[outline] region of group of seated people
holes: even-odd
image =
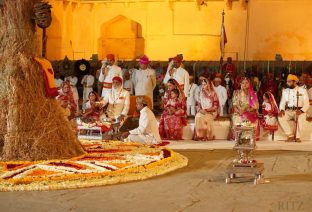
[[[134,141],[150,143],[158,143],[162,140],[183,140],[183,129],[188,123],[188,115],[193,115],[195,118],[195,126],[192,139],[200,141],[207,141],[215,139],[214,128],[214,123],[217,118],[228,112],[231,119],[231,129],[227,139],[234,139],[234,128],[244,122],[248,122],[255,127],[256,134],[256,138],[259,139],[260,133],[260,127],[271,133],[278,129],[279,123],[288,137],[289,141],[293,140],[300,141],[300,131],[302,128],[304,118],[311,115],[311,108],[309,102],[309,95],[306,88],[298,85],[299,80],[297,76],[289,74],[287,80],[287,88],[283,89],[280,105],[278,107],[274,95],[270,90],[264,92],[262,97],[258,99],[258,94],[255,90],[251,79],[247,77],[241,77],[235,90],[230,93],[220,84],[225,81],[224,76],[217,74],[212,77],[208,77],[204,75],[200,76],[199,86],[192,82],[192,76],[189,77],[191,82],[185,90],[186,80],[179,80],[179,76],[173,75],[180,72],[174,72],[165,77],[163,91],[160,97],[162,112],[158,122],[153,112],[153,106],[147,107],[146,98],[140,97],[136,97],[136,109],[140,112],[139,125],[137,128],[124,132],[122,137],[129,141]],[[108,119],[124,123],[128,116],[130,105],[130,92],[124,88],[122,76],[112,76],[112,82],[110,88],[105,86],[110,83],[104,83],[103,88],[102,97],[92,90],[88,94],[88,98],[84,103],[82,112],[81,113],[74,97],[70,82],[65,80],[62,84],[60,90],[60,94],[57,98],[69,119],[80,116],[86,121],[95,122]],[[140,83],[145,79],[149,79],[151,70],[142,68],[142,76],[136,73]],[[296,120],[298,128],[295,134],[289,125],[289,120]],[[172,67],[176,67],[177,71],[181,66],[181,60],[175,59]],[[148,65],[148,59],[144,58],[140,60],[141,66]],[[109,69],[105,69],[104,76],[109,76]],[[182,68],[180,75],[185,76]],[[261,108],[259,99],[263,100]],[[229,108],[225,109],[226,102]],[[258,114],[261,110],[262,115]],[[148,97],[153,95],[147,94]]]

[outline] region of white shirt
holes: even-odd
[[[217,94],[220,105],[224,106],[226,102],[228,97],[227,96],[227,91],[225,87],[221,85],[220,85],[216,87],[214,87],[216,94]]]
[[[187,105],[195,105],[196,103],[196,91],[198,87],[198,85],[194,83],[193,82],[190,86],[187,98]]]
[[[202,85],[201,85],[197,86],[197,87],[195,91],[195,98],[196,102],[200,102],[200,94],[202,87]]]
[[[151,96],[152,98],[154,88],[156,87],[156,77],[155,70],[149,68],[145,70],[138,69],[140,70],[134,70],[132,78],[134,86],[136,96],[140,95],[144,95]]]
[[[63,80],[59,78],[60,79],[55,79],[55,83],[57,88],[59,89],[61,86],[63,82]]]
[[[82,84],[86,83],[86,86],[91,87],[89,86],[93,86],[94,82],[95,79],[93,75],[86,75],[82,78],[81,83]]]
[[[189,74],[184,68],[180,67],[178,69],[174,68],[174,70],[172,76],[170,76],[170,72],[169,70],[167,71],[163,82],[166,84],[170,78],[172,78],[176,80],[180,85],[184,85],[184,93],[186,97],[188,95],[189,87]]]
[[[111,118],[115,118],[120,116],[121,115],[127,116],[130,106],[130,96],[129,92],[122,88],[117,91],[116,92],[114,88],[109,92],[109,95],[106,95],[103,99],[101,103],[105,106],[105,105],[109,104],[107,110],[108,116]]]
[[[133,130],[129,131],[130,134],[135,135],[144,135],[149,136],[155,141],[150,143],[159,143],[161,140],[160,134],[159,134],[157,121],[154,114],[153,113],[148,107],[144,107],[140,112],[139,125],[139,127]]]
[[[282,93],[282,97],[280,103],[280,110],[285,110],[286,106],[291,107],[296,107],[297,105],[297,90],[301,96],[299,96],[299,98],[298,107],[302,107],[301,111],[305,112],[308,110],[309,106],[309,99],[307,90],[298,86],[293,89],[288,88],[284,89]]]
[[[130,79],[125,81],[124,81],[123,85],[124,89],[128,91],[130,94],[131,95],[133,95],[133,84],[131,80]]]
[[[78,83],[78,78],[75,76],[69,76],[65,78],[65,81],[69,81],[71,86],[74,87],[76,87],[77,81]]]
[[[110,65],[107,66],[108,70],[107,74],[104,78],[104,75],[102,71],[100,71],[99,82],[101,82],[112,83],[112,79],[116,76],[118,76],[122,78],[123,78],[122,75],[122,71],[120,67],[114,64],[115,65],[110,66]]]

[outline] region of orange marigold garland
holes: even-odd
[[[88,154],[67,160],[55,160],[45,161],[25,162],[19,161],[2,163],[2,170],[0,170],[0,191],[28,190],[49,190],[58,189],[77,188],[106,185],[137,180],[142,180],[169,172],[187,165],[187,159],[183,156],[170,150],[165,148],[145,145],[134,143],[122,143],[118,141],[109,141],[105,142],[99,141],[80,141]]]

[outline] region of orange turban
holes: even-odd
[[[289,74],[287,78],[287,80],[292,80],[298,82],[299,80],[297,76],[292,74]]]

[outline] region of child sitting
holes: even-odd
[[[262,109],[263,119],[261,122],[262,125],[264,129],[270,132],[276,131],[278,128],[278,123],[277,118],[279,111],[276,102],[272,93],[270,92],[265,92],[263,96],[263,100]]]

